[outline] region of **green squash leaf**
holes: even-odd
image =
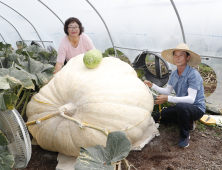
[[[27,47],[26,46],[25,50],[31,52],[37,53],[42,52],[48,52],[49,54],[49,51],[48,50],[43,48],[36,45],[31,45]]]
[[[53,72],[54,70],[54,66],[49,64],[44,64],[31,58],[29,58],[28,61],[22,62],[20,62],[20,65],[16,65],[16,67],[24,71],[28,74],[30,78],[36,82],[37,86],[42,86],[49,82],[52,78],[54,76]]]
[[[13,88],[17,86],[18,85],[22,85],[24,88],[29,89],[33,89],[34,91],[35,87],[32,81],[30,76],[25,72],[17,69],[13,67],[12,67],[8,69],[2,68],[0,68],[0,77],[5,77],[7,80],[11,88]]]
[[[95,145],[97,146],[84,149],[86,148],[81,148],[81,149],[80,153],[81,157],[78,157],[75,166],[75,170],[108,170],[112,170],[115,168],[111,165],[107,165],[107,163],[105,163],[110,161],[106,158],[105,154],[105,150],[104,147],[100,145]]]
[[[108,57],[110,56],[106,53],[102,53],[103,59],[104,57]]]
[[[9,154],[4,148],[0,148],[0,170],[12,170],[13,168],[14,162],[14,158],[11,154],[10,156]]]
[[[126,134],[122,131],[117,131],[115,132],[109,133],[106,145],[106,150],[107,156],[108,156],[110,161],[109,164],[113,163],[111,162],[116,162],[121,160],[128,156],[129,152],[131,148],[131,144],[130,140],[126,137]]]
[[[131,143],[124,132],[122,131],[118,131],[110,133],[109,133],[105,149],[102,145],[97,145],[93,147],[85,148],[81,148],[80,154],[81,156],[77,158],[77,161],[75,165],[75,169],[78,170],[95,170],[99,169],[108,170],[112,170],[115,168],[111,165],[115,162],[117,162],[125,158],[129,153],[131,147]]]
[[[12,92],[8,91],[10,92],[2,93],[0,95],[0,109],[1,111],[10,110],[14,109],[14,102],[19,99],[17,95],[16,95]]]
[[[3,77],[0,77],[0,89],[5,89],[3,90],[10,89],[9,83],[7,82],[7,78]]]
[[[6,105],[7,110],[13,110],[14,106],[13,102],[19,99],[19,97],[13,93],[8,93],[10,94],[4,94],[3,96],[5,105]]]
[[[9,143],[6,137],[0,129],[0,146],[4,146],[9,144]]]

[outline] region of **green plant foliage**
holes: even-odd
[[[7,149],[1,148],[0,149],[0,170],[11,170],[13,169],[14,161],[14,157],[11,155],[9,155],[8,151],[5,150]]]
[[[27,44],[25,42],[21,41],[17,41],[16,44],[18,49],[21,49],[27,47]]]
[[[10,49],[11,45],[12,44],[3,44],[1,41],[0,44],[0,51],[4,51],[8,49]]]
[[[5,90],[10,89],[10,86],[8,82],[7,83],[7,78],[5,77],[0,77],[0,89]],[[1,72],[1,68],[0,70]]]
[[[39,53],[38,54],[36,60],[41,62],[45,64],[49,64],[54,65],[56,64],[57,54],[58,53],[53,52],[55,53],[41,52]]]
[[[123,159],[128,156],[131,147],[131,143],[124,132],[122,131],[118,131],[110,133],[109,133],[105,149],[102,145],[97,145],[93,147],[87,148],[81,148],[80,154],[81,156],[77,158],[77,161],[75,165],[75,169],[78,170],[102,170],[100,169],[107,170],[112,170],[114,169],[113,165],[114,163]]]
[[[42,52],[48,52],[49,54],[49,51],[48,50],[43,48],[36,45],[31,45],[27,47],[26,46],[25,50],[31,52],[37,53]]]
[[[206,126],[208,126],[198,121],[197,122],[197,129],[200,131],[206,131]]]
[[[144,69],[135,69],[136,72],[138,77],[142,82],[144,77],[145,77],[145,73]]]
[[[11,92],[6,93],[8,92],[4,93],[1,93],[0,96],[0,110],[4,111],[7,110],[13,110],[14,106],[14,102],[18,100],[19,99],[13,92],[9,93]]]
[[[11,170],[13,169],[14,161],[14,157],[8,153],[5,147],[1,147],[6,145],[10,144],[9,143],[6,137],[2,132],[0,129],[0,170]]]
[[[26,72],[31,79],[34,80],[36,85],[40,87],[46,84],[51,80],[54,75],[53,73],[54,69],[54,66],[49,64],[44,64],[31,58],[28,58],[28,61],[19,62],[19,64],[15,66],[17,68],[22,70]]]
[[[209,66],[205,64],[201,63],[200,65],[199,63],[199,70],[205,73],[211,73],[215,74],[213,69]]]
[[[2,57],[0,58],[2,63],[3,68],[9,68],[14,66],[14,63],[19,63],[17,62],[26,60],[26,57],[18,54],[13,53],[11,54],[7,55],[9,56]],[[0,68],[2,68],[1,66]]]
[[[0,129],[0,146],[4,146],[9,144],[7,138],[6,137]]]
[[[28,100],[33,92],[38,92],[40,88],[49,82],[54,75],[53,73],[54,69],[53,63],[55,65],[57,54],[55,50],[51,53],[47,50],[37,46],[33,45],[28,47],[20,41],[16,44],[22,48],[16,51],[11,49],[11,45],[9,44],[4,45],[3,43],[0,43],[0,58],[1,62],[0,67],[0,110],[4,111],[7,110],[11,110],[16,107],[17,110],[24,100],[25,101],[23,108],[21,116],[25,111]],[[20,104],[16,105],[18,100]],[[41,61],[35,61],[39,59]],[[51,63],[49,64],[43,64],[45,63]],[[20,93],[22,95],[20,98]]]
[[[102,53],[103,59],[104,57],[108,57],[110,56],[106,53]]]
[[[13,53],[13,51],[11,47],[11,44],[3,44],[1,41],[0,44],[0,51],[2,51],[0,55],[0,57],[7,57],[8,55]]]
[[[19,87],[17,88],[21,87],[27,89],[35,89],[35,87],[31,79],[24,71],[18,70],[16,68],[12,67],[8,69],[2,68],[0,70],[0,91],[1,89],[0,96],[0,110],[4,111],[7,110],[12,110],[14,107],[14,102],[15,102],[20,98],[14,93],[13,89]]]
[[[24,88],[29,89],[33,89],[34,91],[35,87],[30,77],[30,76],[27,75],[27,73],[21,70],[19,70],[13,67],[12,67],[8,69],[2,68],[0,70],[0,77],[3,77],[8,80],[7,81],[10,86],[10,88],[13,88],[19,85],[22,85]],[[1,87],[0,85],[0,89],[2,89]]]
[[[105,49],[105,53],[109,55],[115,56],[115,50],[112,48],[108,48],[106,51]],[[120,51],[116,49],[117,55],[119,56],[124,54]]]

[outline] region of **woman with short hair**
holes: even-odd
[[[70,59],[80,54],[83,54],[92,49],[96,49],[95,48],[92,41],[87,35],[82,32],[84,32],[84,28],[82,25],[82,24],[77,18],[71,17],[65,21],[64,30],[65,34],[66,34],[62,39],[59,46],[58,51],[57,62],[55,66],[55,69],[54,74],[55,74],[62,69],[62,67],[66,59],[67,63]]]

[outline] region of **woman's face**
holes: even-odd
[[[79,25],[75,22],[73,22],[69,24],[68,27],[68,34],[69,36],[73,36],[74,37],[79,36],[80,32],[80,30]]]

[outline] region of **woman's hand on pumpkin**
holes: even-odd
[[[156,98],[156,100],[154,100],[155,104],[159,105],[164,103],[167,102],[168,98],[168,96],[166,95],[158,95]]]
[[[149,82],[151,81],[146,80],[145,79],[144,84],[148,85],[149,89],[150,88],[153,86],[153,83]]]
[[[53,74],[55,74],[61,70],[63,65],[63,63],[61,63],[57,62],[55,66],[55,70],[54,70]]]

